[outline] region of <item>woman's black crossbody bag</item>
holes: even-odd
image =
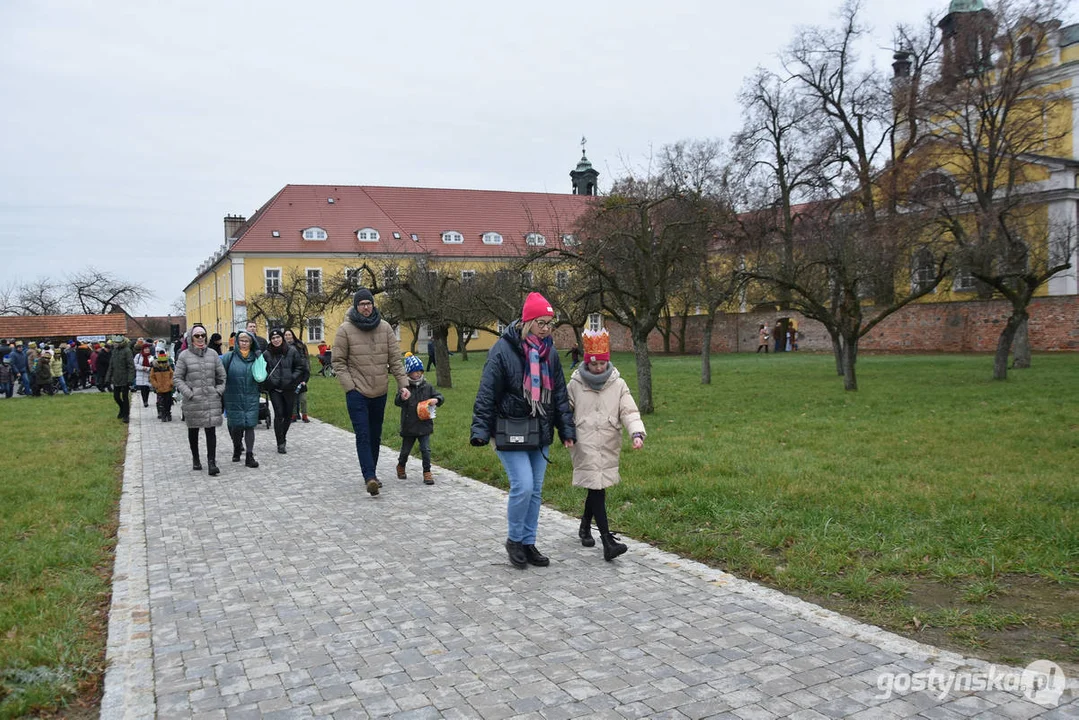
[[[504,418],[500,417],[496,419],[496,427],[494,440],[496,449],[501,451],[530,450],[538,450],[541,446],[539,418],[534,416],[520,418]]]

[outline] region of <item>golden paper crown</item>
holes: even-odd
[[[610,350],[610,341],[608,332],[605,328],[598,331],[586,330],[582,333],[583,347],[583,352],[586,362],[593,359],[604,360],[609,360]]]

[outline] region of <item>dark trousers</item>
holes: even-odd
[[[206,438],[207,458],[208,462],[216,464],[216,427],[208,427],[204,429]],[[194,462],[199,460],[199,428],[188,428],[189,444]]]
[[[43,384],[35,382],[33,386],[32,393],[33,396],[40,396],[43,391],[52,396],[55,392],[52,381],[50,380]]]
[[[0,383],[0,391],[6,398],[10,398],[13,396],[14,380],[12,378],[12,382]]]
[[[430,435],[423,435],[419,436],[402,436],[402,446],[398,461],[398,465],[405,466],[408,458],[415,443],[418,439],[421,455],[423,472],[431,472],[431,466]]]
[[[234,455],[239,456],[244,447],[248,456],[253,456],[253,447],[255,436],[254,428],[229,427],[229,431],[233,444]]]
[[[291,424],[292,412],[295,401],[295,392],[271,390],[268,394],[273,408],[273,424],[277,445],[285,444],[288,430]]]
[[[609,531],[608,521],[606,512],[605,501],[605,489],[589,489],[586,497],[582,519],[582,526],[590,526],[593,518],[601,534],[606,535]]]
[[[151,388],[148,386],[138,386],[137,390],[138,389],[141,394],[144,407],[148,407],[148,400]]]
[[[128,418],[130,414],[130,395],[128,386],[114,386],[113,391],[114,400],[117,404],[119,408],[118,418],[123,419]]]
[[[158,393],[157,396],[156,404],[158,411],[159,417],[166,418],[166,417],[171,418],[171,411],[174,401],[172,392],[165,393]]]
[[[365,397],[357,389],[346,393],[346,404],[355,434],[357,453],[364,481],[375,478],[387,395],[371,398]]]

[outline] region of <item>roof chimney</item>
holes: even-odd
[[[246,217],[238,215],[226,215],[224,218],[224,233],[227,246],[232,244],[229,241],[234,239],[241,226],[246,222]]]

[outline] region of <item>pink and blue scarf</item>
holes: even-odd
[[[532,415],[546,416],[544,405],[551,402],[552,383],[548,360],[553,342],[549,337],[542,340],[533,335],[528,335],[524,340],[524,346],[526,357],[528,361],[528,371],[524,375],[523,390],[532,407]]]

